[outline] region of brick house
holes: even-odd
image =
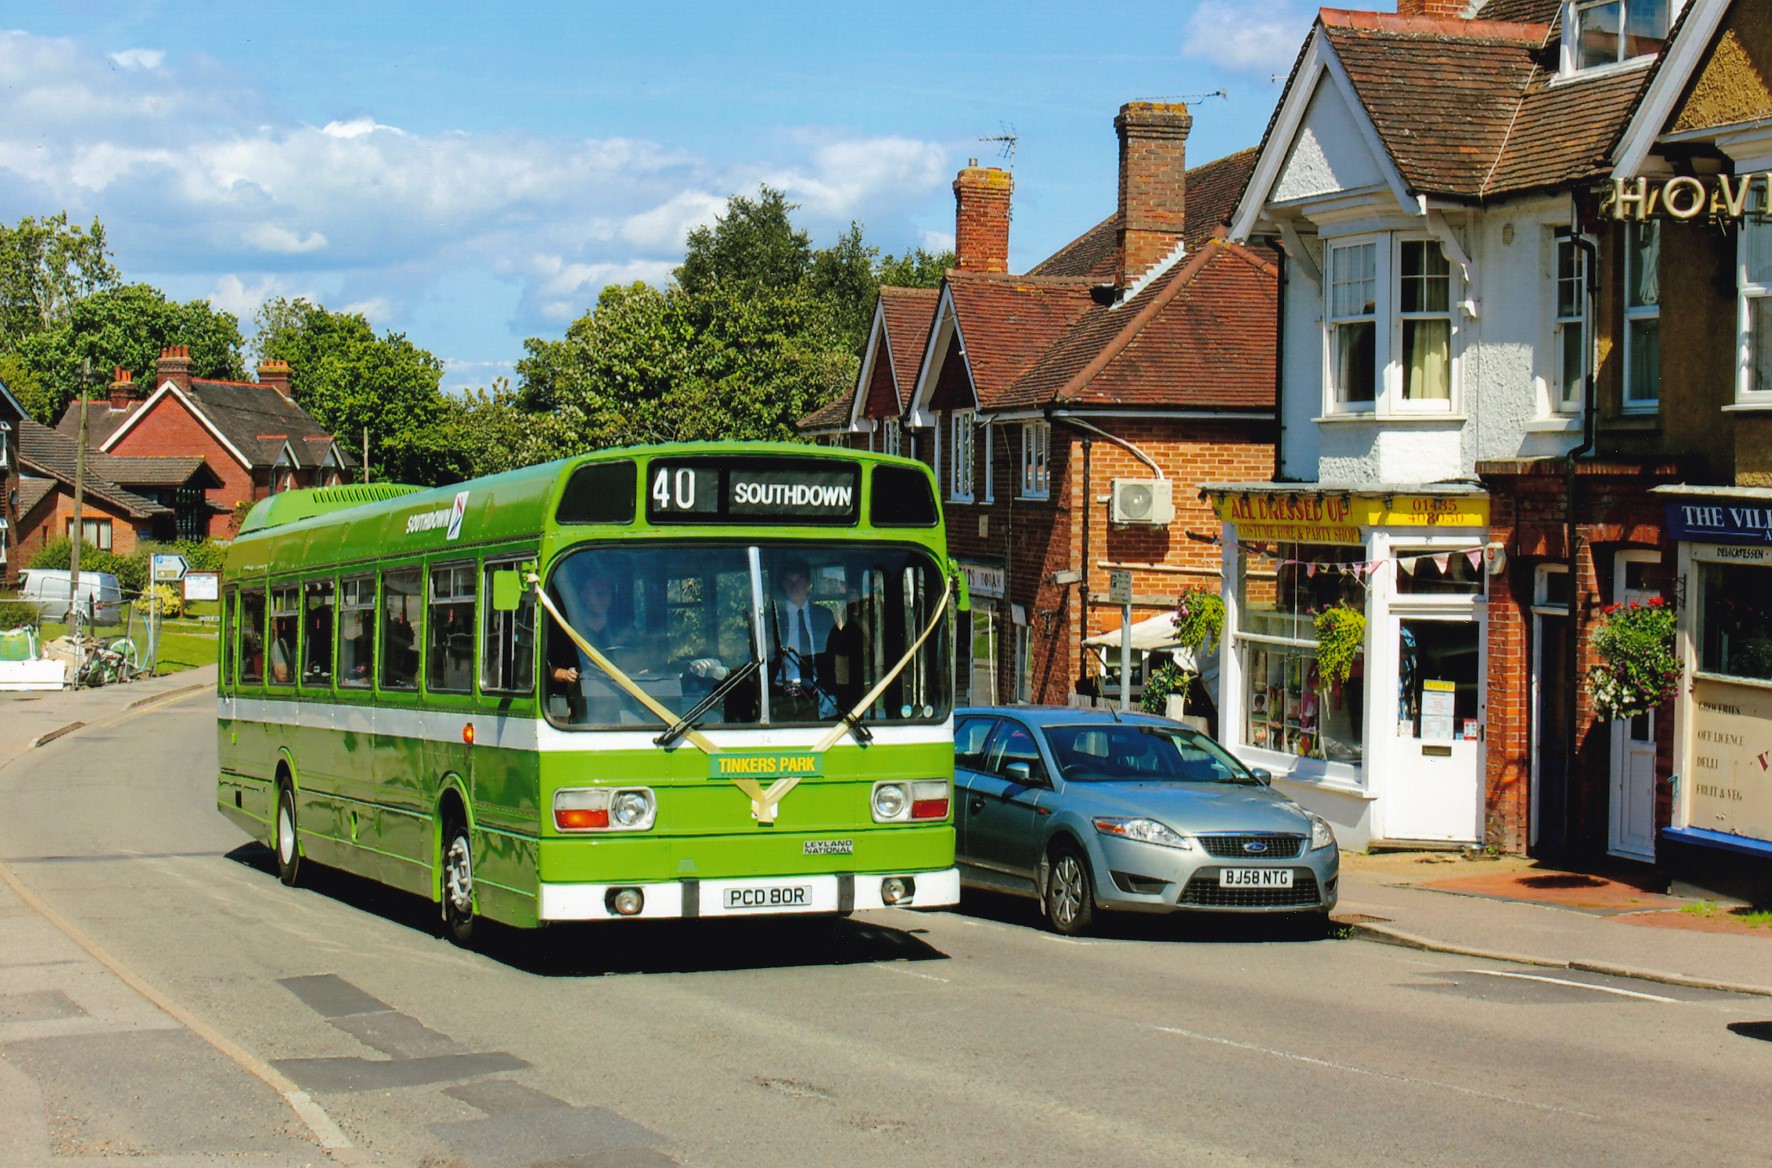
[[[1606,604],[1677,594],[1660,486],[1731,480],[1731,424],[1701,370],[1734,352],[1734,279],[1725,311],[1713,290],[1734,251],[1715,227],[1620,224],[1602,205],[1628,143],[1657,133],[1640,127],[1651,96],[1676,63],[1701,57],[1708,0],[1630,10],[1621,28],[1605,23],[1616,9],[1546,0],[1402,0],[1399,14],[1322,11],[1291,75],[1231,229],[1232,238],[1270,239],[1285,252],[1280,409],[1285,434],[1273,482],[1214,484],[1210,493],[1224,521],[1226,596],[1234,627],[1225,667],[1227,743],[1333,822],[1344,842],[1463,842],[1589,862],[1656,861],[1657,828],[1668,824],[1674,736],[1670,709],[1616,722],[1598,718],[1584,680],[1597,659],[1590,636]],[[1363,612],[1366,628],[1353,675],[1338,686],[1321,681],[1315,612],[1340,606]],[[1666,167],[1717,166],[1713,149],[1678,146]],[[1289,725],[1295,707],[1319,719],[1310,740]]]
[[[22,565],[14,549],[20,516],[19,473],[16,451],[17,434],[21,422],[28,417],[24,407],[4,384],[0,382],[0,583],[9,584],[16,579],[18,570]]]
[[[997,168],[967,166],[955,179],[957,264],[937,291],[882,288],[860,374],[852,394],[801,421],[802,432],[829,441],[912,455],[934,467],[946,507],[951,550],[967,570],[974,607],[962,635],[962,694],[974,701],[1062,703],[1101,688],[1103,663],[1085,642],[1122,624],[1120,605],[1106,605],[1110,570],[1132,572],[1135,623],[1171,614],[1182,587],[1216,585],[1218,562],[1209,542],[1216,521],[1198,498],[1199,483],[1227,475],[1266,475],[1272,469],[1275,270],[1270,251],[1216,238],[1254,159],[1251,150],[1189,170],[1184,152],[1191,119],[1183,104],[1129,103],[1119,112],[1120,194],[1116,212],[1022,276],[1007,273],[1011,175]]]
[[[84,475],[82,525],[85,542],[99,549],[130,556],[140,542],[200,538],[207,532],[214,511],[206,492],[220,485],[220,479],[197,457],[119,458],[88,450]],[[27,418],[19,424],[16,447],[20,473],[15,547],[23,567],[50,540],[72,535],[74,489],[78,440]]]
[[[291,397],[289,365],[285,362],[261,363],[258,382],[229,382],[192,378],[188,348],[173,345],[158,358],[153,387],[140,387],[126,370],[119,372],[103,407],[89,407],[89,447],[119,457],[195,456],[204,460],[220,482],[205,492],[211,507],[206,536],[230,537],[243,508],[278,491],[299,487],[334,485],[345,480],[357,463]],[[78,403],[73,403],[56,425],[66,436],[78,433]]]

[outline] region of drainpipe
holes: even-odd
[[[1094,504],[1092,494],[1091,465],[1092,438],[1085,432],[1081,440],[1083,456],[1082,475],[1083,506],[1081,510],[1082,531],[1081,542],[1082,577],[1080,592],[1079,673],[1079,683],[1088,676],[1088,656],[1086,643],[1089,633],[1091,583],[1090,538]]]
[[[1566,750],[1561,839],[1563,851],[1571,847],[1570,828],[1575,801],[1575,772],[1580,736],[1577,721],[1581,678],[1578,531],[1577,458],[1591,455],[1596,443],[1596,402],[1597,392],[1591,338],[1583,388],[1583,436],[1581,442],[1567,453],[1565,468],[1566,506],[1566,558],[1569,583],[1570,648],[1569,657],[1569,679],[1566,695]],[[1598,292],[1598,256],[1595,244],[1578,234],[1573,234],[1570,242],[1584,255],[1587,277],[1588,318],[1593,319],[1595,298]]]
[[[1275,326],[1274,353],[1275,357],[1274,448],[1273,481],[1283,481],[1285,426],[1283,390],[1285,379],[1285,328],[1288,282],[1287,277],[1288,259],[1283,245],[1277,249],[1279,253]]]

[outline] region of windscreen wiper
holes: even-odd
[[[698,727],[700,719],[738,685],[755,674],[761,668],[761,663],[754,658],[730,673],[705,697],[662,733],[654,739],[655,744],[662,747],[668,747],[684,734]]]

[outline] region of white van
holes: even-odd
[[[70,571],[55,569],[25,569],[21,574],[20,600],[33,605],[40,621],[63,621],[67,616],[72,589]],[[114,574],[82,570],[79,582],[79,598],[82,618],[87,624],[103,626],[121,624],[123,616],[122,594],[118,579]]]

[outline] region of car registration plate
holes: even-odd
[[[810,908],[813,902],[813,887],[809,884],[750,886],[729,887],[723,891],[723,908],[728,911],[761,910],[788,910]]]
[[[1244,868],[1234,867],[1221,869],[1220,876],[1220,886],[1226,888],[1291,888],[1293,884],[1293,870],[1285,868]]]

